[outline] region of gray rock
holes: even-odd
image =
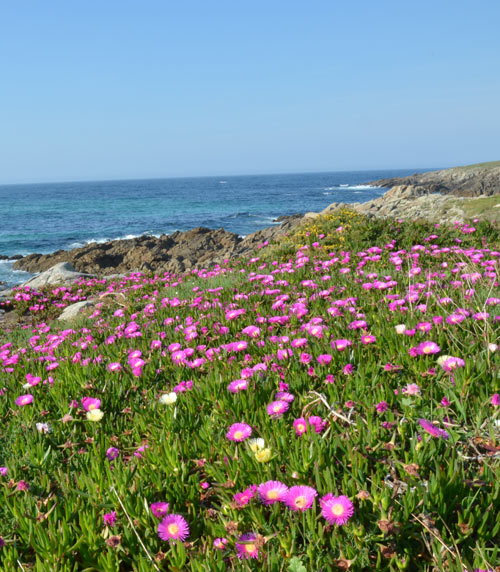
[[[63,321],[67,321],[72,320],[77,317],[83,309],[93,307],[95,306],[94,302],[88,300],[78,302],[67,307],[66,307],[62,313],[57,319]]]
[[[28,286],[34,289],[49,285],[62,284],[75,281],[77,278],[84,277],[93,277],[93,275],[77,272],[73,266],[68,262],[60,262],[47,270],[25,282],[21,285]]]

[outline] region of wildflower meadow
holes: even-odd
[[[276,244],[261,244],[252,257],[181,275],[132,273],[122,278],[81,279],[74,284],[35,291],[19,286],[2,306],[16,313],[20,322],[0,331],[0,564],[2,570],[115,572],[261,570],[277,571],[382,570],[464,571],[500,569],[500,355],[499,229],[495,224],[478,221],[452,225],[367,219],[346,209],[311,221]],[[65,323],[53,319],[68,305],[89,298],[95,305],[76,321]]]

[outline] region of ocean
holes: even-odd
[[[382,195],[388,189],[368,187],[365,183],[378,179],[411,174],[420,170],[396,170],[212,177],[14,185],[0,185],[0,254],[9,256],[33,253],[49,253],[59,249],[71,249],[92,242],[103,242],[120,238],[130,238],[141,235],[160,235],[202,226],[216,229],[222,227],[243,236],[271,225],[277,216],[321,210],[333,202],[364,202]],[[12,262],[0,260],[0,281],[12,286],[26,280],[30,274],[12,270]]]

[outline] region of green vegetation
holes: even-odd
[[[252,258],[181,276],[133,274],[120,280],[80,280],[75,285],[36,292],[19,287],[8,304],[28,324],[0,334],[0,569],[40,572],[260,571],[375,570],[469,571],[491,569],[500,563],[500,418],[499,373],[500,298],[498,294],[499,226],[486,222],[450,226],[371,219],[347,210],[314,219],[277,244],[263,245]],[[49,321],[66,306],[91,295],[97,304],[89,316],[67,325]]]

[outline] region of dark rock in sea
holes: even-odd
[[[14,260],[19,260],[23,258],[23,255],[19,254],[16,254],[9,257],[9,260],[16,261]]]
[[[288,217],[282,217],[281,224],[254,233],[242,238],[236,234],[220,229],[216,230],[200,227],[184,232],[178,231],[170,235],[163,235],[159,237],[144,236],[131,239],[110,241],[106,243],[92,243],[69,251],[59,250],[51,254],[30,254],[15,262],[14,268],[34,273],[44,271],[61,262],[70,262],[76,271],[99,275],[109,275],[133,271],[182,272],[193,269],[208,268],[227,259],[242,256],[254,250],[259,244],[285,234],[302,219],[301,215],[293,215]]]

